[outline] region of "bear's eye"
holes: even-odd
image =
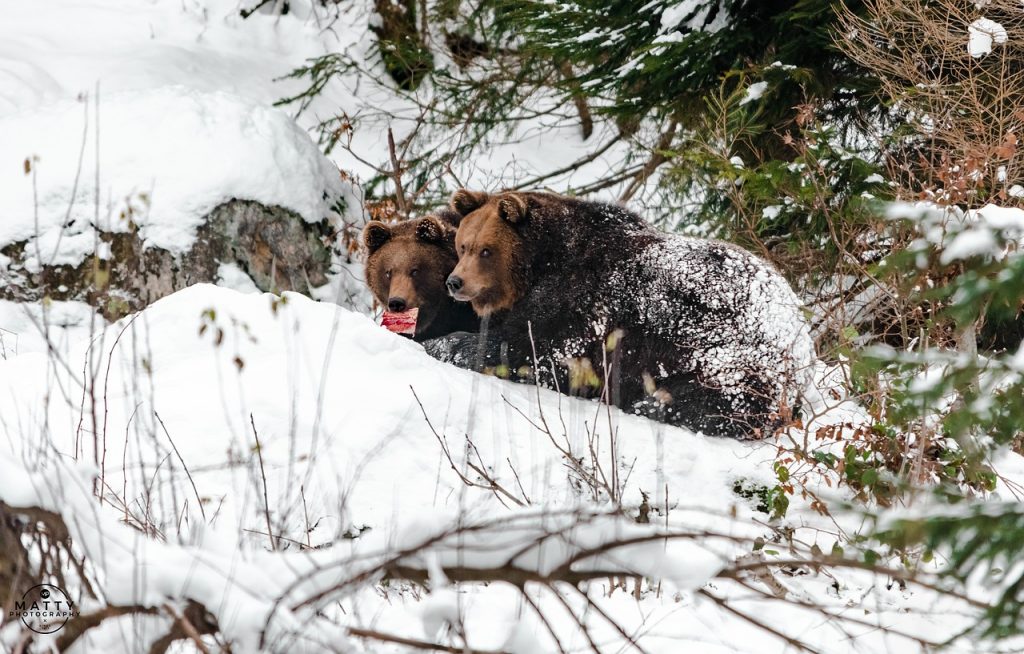
[[[482,258],[486,258],[490,256],[491,255],[491,251],[489,249],[485,248],[481,250],[480,255]]]
[[[413,278],[417,277],[419,271],[418,269],[414,269],[410,271],[410,277],[414,277]]]
[[[390,270],[389,270],[385,272],[385,278],[389,280],[391,279],[392,274]]]

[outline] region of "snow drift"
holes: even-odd
[[[95,247],[93,228],[120,233],[136,228],[145,245],[179,253],[188,250],[203,219],[215,206],[232,199],[250,200],[291,209],[311,223],[329,216],[332,204],[342,199],[346,189],[335,167],[325,159],[309,136],[282,111],[250,103],[225,93],[204,93],[182,87],[166,87],[153,91],[112,94],[92,103],[65,102],[0,119],[0,130],[6,137],[0,156],[0,168],[11,171],[25,165],[27,174],[14,178],[0,198],[0,244],[39,239],[26,248],[32,253],[38,245],[46,262],[75,265]]]
[[[622,633],[585,607],[595,601],[653,653],[706,646],[709,636],[720,651],[749,651],[747,643],[765,641],[758,630],[692,594],[724,563],[750,554],[750,543],[766,532],[753,496],[745,500],[733,487],[772,485],[775,445],[703,437],[584,401],[454,368],[429,358],[417,344],[385,331],[363,315],[296,295],[243,294],[204,284],[174,294],[72,346],[67,353],[29,353],[0,362],[0,457],[5,471],[0,499],[15,507],[36,504],[62,513],[93,557],[119,600],[200,599],[216,613],[224,634],[249,647],[264,637],[286,649],[344,642],[345,629],[371,624],[396,634],[433,639],[447,622],[472,624],[472,646],[526,653],[558,649],[533,611],[506,584],[448,586],[441,571],[456,562],[547,572],[613,538],[653,532],[612,515],[601,525],[606,492],[585,475],[606,476],[628,506],[640,505],[644,491],[667,529],[723,535],[680,542],[682,549],[633,550],[580,563],[581,567],[616,565],[671,581],[681,594],[647,594],[641,603],[626,592],[607,597],[598,585],[572,605],[596,636],[620,648]],[[934,633],[946,604],[927,594],[904,594],[869,577],[831,574],[791,580],[792,592],[840,611],[852,600],[880,620],[915,634]],[[342,583],[348,574],[433,542],[406,564],[430,574],[434,591],[427,600],[392,586],[382,598],[372,584],[350,588]],[[766,603],[718,581],[718,592],[731,592],[734,603],[799,633],[823,651],[846,651],[825,632],[807,631],[821,615],[784,602]],[[166,632],[166,623],[127,628],[127,617],[108,621],[80,642],[81,651],[136,651]],[[563,598],[538,591],[536,601],[564,645],[586,647],[586,638],[564,611]],[[832,548],[823,519],[797,500],[788,515],[822,550]],[[296,606],[340,584],[347,590],[330,595],[348,608],[323,618]],[[559,516],[595,515],[595,527],[567,525]],[[560,536],[540,548],[519,545],[546,532]],[[302,591],[286,612],[277,601],[287,589]],[[142,587],[124,574],[129,570],[148,570]],[[454,533],[455,527],[490,530],[484,537]],[[89,497],[98,488],[103,504]],[[298,551],[328,545],[323,552]]]

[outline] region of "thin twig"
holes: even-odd
[[[524,502],[508,490],[483,468],[483,461],[473,441],[466,436],[468,447],[476,453],[481,465],[479,466],[468,460],[468,456],[464,462],[467,467],[484,479],[485,484],[480,484],[469,478],[460,471],[453,458],[444,436],[435,429],[428,416],[424,406],[412,386],[409,386],[429,428],[441,446],[442,450],[449,462],[451,467],[466,486],[484,488],[492,491],[504,505],[503,496],[520,507],[525,507],[529,502]]]
[[[154,410],[154,415],[159,423],[179,460],[189,480],[192,487],[199,507],[205,523],[206,519],[202,501],[193,478],[176,445],[170,435],[164,423],[157,412]]]
[[[389,125],[387,133],[388,146],[392,169],[389,175],[392,179],[395,186],[395,198],[398,209],[404,216],[408,216],[408,206],[401,181],[402,169],[396,152],[395,143],[392,130]]]
[[[264,463],[262,455],[262,447],[260,443],[257,429],[255,425],[253,414],[250,412],[250,419],[256,443],[256,447],[263,485],[264,509],[268,533],[273,552],[277,550],[276,544],[273,532],[269,510],[269,503]]]

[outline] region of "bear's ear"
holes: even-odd
[[[465,216],[482,206],[488,201],[488,194],[485,192],[476,192],[465,189],[459,189],[453,194],[449,203],[452,209],[460,215]]]
[[[528,209],[526,201],[520,194],[510,193],[502,197],[498,202],[498,208],[499,216],[510,223],[515,224],[524,220],[527,216]]]
[[[457,229],[463,218],[463,216],[448,206],[441,206],[434,210],[431,214],[434,217],[442,224],[453,229]]]
[[[443,224],[434,216],[427,216],[419,220],[415,232],[418,239],[430,243],[442,243],[446,238],[447,230]]]
[[[391,231],[389,226],[379,221],[371,221],[365,227],[363,231],[363,242],[370,255],[386,243],[391,238]]]

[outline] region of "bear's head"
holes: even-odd
[[[458,264],[448,278],[447,285],[452,297],[459,301],[470,302],[474,311],[481,316],[511,308],[526,292],[522,229],[528,217],[528,204],[525,195],[512,192],[506,192],[494,195],[462,189],[455,192],[450,202],[451,208],[462,217],[456,237]]]
[[[444,311],[454,308],[446,290],[446,280],[456,265],[457,257],[454,246],[455,228],[434,215],[394,224],[371,220],[363,230],[363,242],[367,255],[365,270],[367,283],[376,299],[390,311],[400,312],[415,308],[419,309],[416,327],[416,337],[424,334]]]

